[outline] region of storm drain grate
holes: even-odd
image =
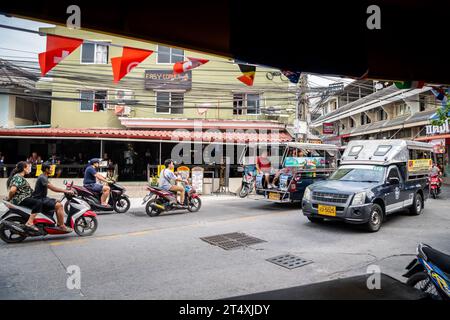
[[[283,255],[277,256],[266,260],[268,261],[288,269],[292,269],[304,266],[314,262],[311,260],[306,260],[300,257],[295,256],[290,254],[285,254],[287,255]]]
[[[207,237],[199,238],[202,240],[212,245],[218,246],[225,250],[229,250],[241,247],[245,247],[254,244],[266,242],[266,241],[247,235],[243,233],[226,233],[228,234],[223,234]]]

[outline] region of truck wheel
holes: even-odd
[[[315,223],[322,223],[324,220],[324,218],[315,217],[311,217],[309,216],[307,217],[310,222]]]
[[[424,205],[423,206],[423,201],[422,196],[418,193],[417,192],[414,198],[413,204],[410,208],[409,211],[411,215],[419,215],[422,213]]]
[[[365,227],[367,231],[372,232],[377,232],[380,228],[383,220],[383,216],[384,216],[382,208],[377,204],[373,204],[370,213],[369,221],[366,223]]]

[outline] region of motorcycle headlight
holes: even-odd
[[[311,191],[308,186],[305,190],[303,198],[306,200],[311,201]]]
[[[360,193],[356,193],[353,199],[352,204],[353,205],[363,205],[365,202],[366,196],[366,192],[358,192]]]

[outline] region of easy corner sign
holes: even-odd
[[[190,71],[185,72],[177,74],[174,73],[173,70],[145,70],[144,86],[146,90],[163,89],[172,89],[187,90],[191,90],[192,86],[192,72]]]

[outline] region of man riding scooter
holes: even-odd
[[[66,193],[73,194],[73,191],[68,191],[64,189],[59,188],[51,184],[48,179],[51,173],[51,165],[48,163],[44,163],[42,166],[42,174],[38,178],[36,182],[35,189],[32,195],[32,198],[42,201],[42,213],[48,213],[55,212],[57,216],[57,224],[59,229],[66,232],[72,232],[73,230],[64,224],[64,210],[63,206],[60,202],[55,199],[47,197],[48,189],[54,192],[61,193]]]
[[[179,206],[184,208],[185,189],[184,187],[175,185],[177,182],[181,182],[184,180],[181,178],[176,176],[172,171],[174,168],[174,161],[168,158],[164,163],[166,168],[161,171],[159,179],[159,187],[164,190],[174,192],[175,194],[180,193],[180,199]]]
[[[84,176],[83,184],[85,188],[92,192],[97,193],[102,193],[101,198],[101,205],[107,208],[110,207],[107,202],[110,192],[110,188],[108,185],[104,185],[97,183],[97,179],[102,182],[108,182],[108,180],[96,171],[99,167],[100,159],[95,158],[89,161],[90,165],[86,168]]]

